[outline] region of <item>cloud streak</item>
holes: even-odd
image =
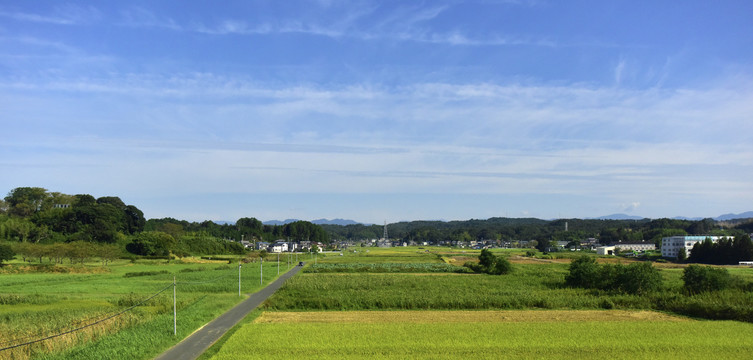
[[[94,7],[90,6],[86,7],[69,4],[55,7],[50,14],[42,14],[14,11],[6,11],[0,10],[0,17],[8,18],[16,21],[40,23],[58,25],[80,25],[99,20],[102,15],[100,11]]]

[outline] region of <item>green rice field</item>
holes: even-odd
[[[280,320],[265,321],[267,313],[238,329],[212,358],[217,360],[278,358],[283,359],[465,359],[576,359],[591,358],[614,359],[670,359],[747,358],[753,350],[753,343],[749,340],[753,331],[753,324],[730,321],[700,321],[669,317],[662,314],[647,317],[645,312],[633,318],[622,313],[613,320],[610,311],[604,311],[594,316],[581,316],[579,311],[551,312],[547,311],[469,312],[400,311],[376,312],[341,318],[350,312],[317,312],[306,319],[307,312]],[[542,317],[530,313],[548,313]],[[510,321],[505,315],[519,320]],[[568,320],[563,320],[557,316],[566,316]],[[448,316],[455,319],[446,322]],[[444,321],[435,321],[438,316]]]

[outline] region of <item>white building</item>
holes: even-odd
[[[662,238],[662,243],[661,247],[662,257],[671,258],[677,258],[681,248],[685,248],[686,252],[686,256],[690,256],[693,247],[696,243],[704,241],[706,238],[710,238],[713,243],[725,237],[719,236],[714,236],[702,235],[700,236],[675,236]]]
[[[278,241],[269,246],[269,252],[276,253],[288,252],[288,245],[286,242],[282,241]]]
[[[614,244],[615,248],[621,251],[639,251],[639,252],[651,250],[657,249],[654,243],[647,243],[618,243]]]
[[[615,251],[615,246],[601,246],[596,248],[597,254],[598,255],[614,255]]]

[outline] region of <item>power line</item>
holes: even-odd
[[[116,317],[124,313],[129,311],[138,306],[150,300],[163,292],[169,288],[174,286],[174,284],[169,284],[169,285],[147,298],[138,303],[127,308],[113,315],[107,317],[86,325],[63,332],[42,338],[11,346],[3,348],[0,348],[0,351],[2,351],[32,344],[68,334],[84,329],[105,321]]]
[[[106,313],[78,321],[76,323],[82,323],[92,319],[103,317],[97,321],[52,335],[41,338],[2,348],[0,348],[0,351],[8,350],[40,342],[65,335],[93,326],[121,315],[147,302],[165,291],[171,287],[175,287],[177,284],[184,285],[195,285],[213,283],[220,279],[227,277],[229,275],[225,274],[206,281],[195,281],[173,282],[152,295],[137,303],[121,311]],[[13,339],[0,343],[0,346],[16,341],[32,338],[37,335],[31,335]]]

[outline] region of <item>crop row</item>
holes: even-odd
[[[269,310],[366,310],[389,309],[395,310],[432,309],[458,310],[463,309],[637,309],[669,311],[680,314],[713,319],[731,319],[753,322],[753,292],[736,289],[704,293],[690,296],[681,293],[677,271],[661,271],[667,280],[662,290],[641,295],[591,289],[570,288],[564,285],[565,266],[558,264],[517,264],[514,273],[502,276],[451,274],[440,276],[428,274],[303,274],[291,279],[272,297],[264,305]]]
[[[694,358],[738,358],[749,354],[753,348],[749,339],[753,325],[739,322],[677,321],[589,321],[561,322],[554,319],[548,321],[521,322],[407,323],[400,321],[389,323],[338,322],[330,323],[247,323],[229,339],[212,360],[282,358],[299,359],[363,358],[376,359],[411,359],[462,358],[485,359],[572,358],[673,359],[679,356]],[[276,340],[288,338],[291,334],[316,334],[316,336],[301,336],[292,341],[282,343]]]
[[[469,268],[443,263],[375,263],[371,264],[355,263],[323,263],[309,266],[304,269],[303,273],[470,273],[472,272]]]

